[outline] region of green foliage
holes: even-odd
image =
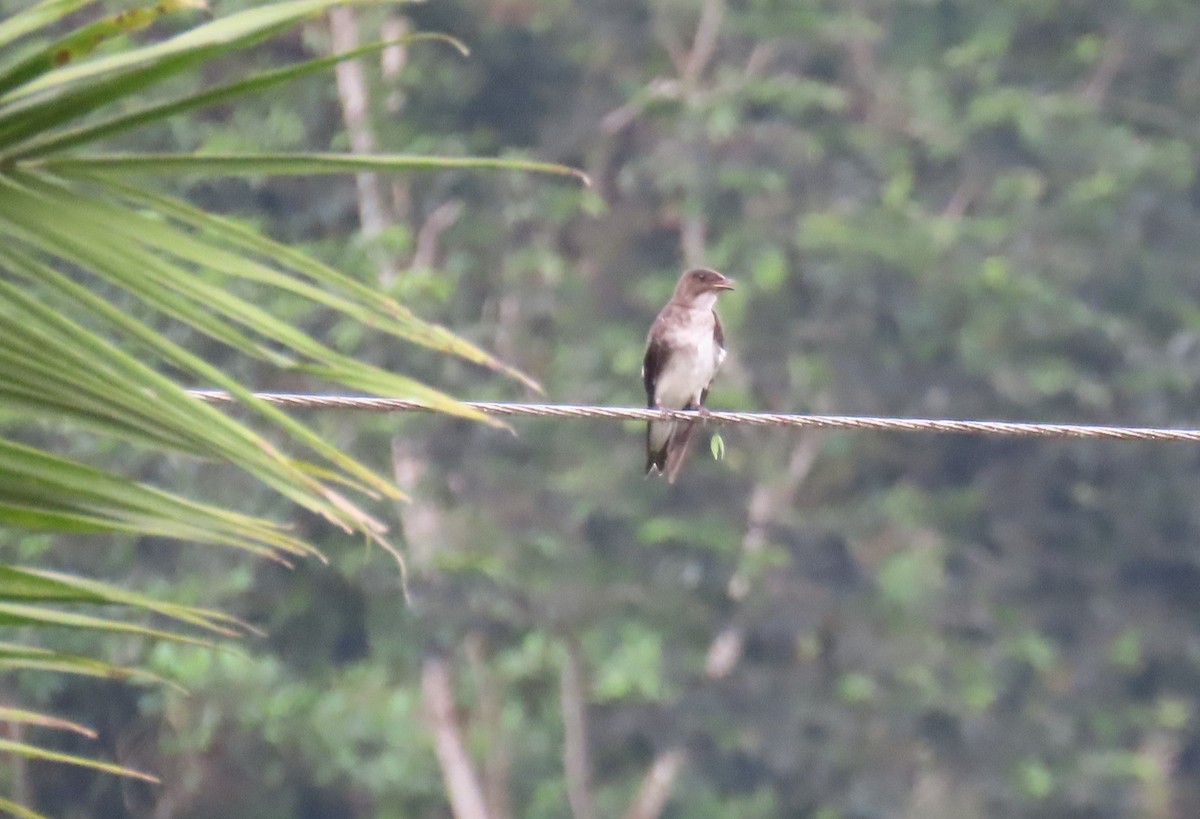
[[[221,462],[346,531],[357,531],[394,552],[384,525],[350,496],[401,498],[394,485],[292,417],[256,399],[238,379],[176,339],[180,328],[275,372],[289,372],[376,394],[407,395],[439,410],[481,421],[483,416],[417,381],[341,353],[261,305],[286,297],[401,341],[478,363],[533,383],[474,345],[419,318],[395,300],[302,253],[177,199],[123,183],[133,173],[212,175],[219,173],[296,174],[490,168],[570,174],[567,168],[522,160],[274,153],[233,155],[83,153],[98,140],[261,90],[332,65],[346,55],[309,62],[181,97],[169,84],[339,5],[325,0],[297,0],[258,6],[212,19],[149,44],[128,44],[127,35],[202,4],[179,0],[125,10],[88,21],[68,16],[85,3],[49,0],[17,10],[0,28],[0,256],[0,407],[5,413],[5,440],[0,443],[0,525],[33,531],[154,537],[239,548],[284,564],[320,552],[279,523],[158,489],[53,450],[41,429],[88,441],[85,431],[136,446],[139,452]],[[0,565],[0,622],[26,639],[44,628],[138,636],[212,646],[182,629],[190,627],[228,638],[248,628],[242,621],[201,608],[170,603],[83,577]],[[0,654],[2,667],[156,681],[159,676],[53,649],[6,642]],[[110,764],[6,738],[0,752],[158,781],[128,766]],[[185,394],[188,381],[224,388],[265,424],[259,430]],[[75,723],[12,709],[8,721],[69,728]],[[302,137],[304,122],[293,112],[268,125]],[[90,615],[79,607],[121,608],[128,618]],[[141,623],[154,615],[171,623],[166,629]],[[308,450],[310,460],[286,454],[291,448]],[[417,36],[402,38],[405,44],[440,38]],[[5,800],[4,809],[30,815]]]
[[[604,658],[599,662],[592,690],[597,701],[623,700],[660,699],[665,695],[661,666],[663,653],[662,636],[632,622],[624,627],[614,638],[608,646],[594,648],[592,653]]]
[[[30,158],[28,172],[68,174],[89,197],[162,213],[171,241],[215,236],[273,271],[277,260],[312,289],[282,289],[256,266],[200,273],[205,282],[326,341],[332,352],[476,399],[512,397],[506,383],[381,330],[346,308],[372,314],[365,281],[527,370],[556,402],[640,405],[641,340],[682,265],[706,262],[741,280],[720,310],[732,352],[709,404],[723,408],[1194,426],[1200,390],[1199,7],[1192,3],[427,3],[398,10],[356,7],[360,32],[444,31],[472,48],[468,61],[406,39],[404,72],[394,75],[366,44],[360,54],[369,105],[365,119],[396,167],[412,155],[499,153],[503,145],[585,167],[594,188],[540,184],[521,175],[466,176],[451,168],[384,180],[389,217],[378,235],[353,234],[361,200],[352,180],[324,175],[317,183],[260,175],[269,151],[342,151],[350,142],[333,85],[307,82],[330,49],[325,25],[210,63],[204,89],[184,70],[159,87],[177,92],[76,121],[60,138],[102,133],[145,160],[97,154],[85,176],[76,164],[82,146],[50,161]],[[324,441],[381,473],[395,450],[412,500],[399,514],[413,574],[413,607],[400,604],[395,580],[273,495],[185,458],[147,458],[143,448],[59,453],[89,464],[101,456],[184,496],[295,524],[282,533],[326,548],[333,566],[247,569],[229,550],[186,550],[164,561],[150,543],[115,548],[88,572],[201,607],[223,606],[271,635],[249,641],[246,657],[160,642],[151,656],[155,673],[176,669],[192,694],[144,686],[79,705],[24,686],[27,702],[123,740],[155,735],[153,760],[194,778],[168,778],[161,796],[183,816],[440,816],[449,808],[422,711],[421,672],[436,655],[453,669],[461,732],[480,776],[505,782],[511,816],[569,816],[573,800],[564,775],[566,646],[579,646],[595,815],[624,815],[656,759],[687,751],[663,816],[1196,816],[1196,544],[1200,471],[1189,447],[723,428],[724,460],[695,456],[673,487],[639,477],[640,425],[527,420],[516,436],[447,419],[327,413],[306,417]],[[241,382],[308,386],[299,370],[271,381],[275,357],[305,352],[270,344],[256,356],[234,355],[201,329],[164,321],[171,339]],[[99,786],[63,802],[90,814],[121,816]],[[302,244],[324,264],[313,271],[245,226]],[[33,536],[5,540],[25,564],[55,552]],[[165,193],[140,189],[149,173],[174,169]],[[382,170],[387,163],[323,159],[329,169]],[[163,122],[156,106],[189,105],[201,114]],[[230,104],[225,90],[251,82],[267,92]],[[240,323],[219,330],[245,347],[259,340]],[[128,667],[129,645],[112,639],[104,656]],[[203,166],[235,177],[223,183],[191,175]]]

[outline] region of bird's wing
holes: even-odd
[[[665,341],[663,327],[665,323],[661,313],[653,323],[648,337],[642,372],[648,407],[655,408],[657,404],[656,400],[657,382],[664,370],[671,355],[671,347]],[[647,422],[646,447],[647,452],[646,469],[647,474],[656,469],[661,472],[665,470],[668,446],[675,426],[674,422],[652,422]]]
[[[655,391],[658,378],[665,366],[670,355],[670,347],[665,342],[659,329],[660,321],[656,320],[648,338],[642,371],[643,381],[647,396],[647,406],[655,407]]]
[[[703,405],[715,376],[726,356],[726,350],[724,344],[724,336],[723,327],[719,317],[714,309],[713,314],[714,323],[713,334],[717,359],[713,377],[702,391],[700,403]]]

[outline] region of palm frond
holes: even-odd
[[[475,362],[538,389],[536,382],[448,330],[422,320],[390,297],[275,240],[130,180],[134,176],[299,175],[364,172],[511,171],[585,178],[575,169],[528,159],[308,154],[147,155],[105,153],[103,139],[219,103],[227,103],[400,42],[444,41],[465,51],[455,39],[418,33],[176,95],[159,93],[166,82],[341,5],[367,5],[379,0],[290,0],[260,5],[208,21],[155,43],[126,45],[123,38],[162,17],[200,5],[196,0],[167,0],[64,30],[61,22],[91,0],[42,0],[0,22],[0,408],[10,431],[0,432],[0,526],[85,536],[150,536],[234,549],[284,563],[320,553],[274,522],[188,498],[17,439],[17,432],[40,424],[128,442],[148,453],[171,453],[227,464],[347,531],[357,531],[388,547],[385,527],[357,499],[401,498],[395,486],[283,411],[254,397],[253,389],[162,332],[163,327],[183,328],[262,366],[373,393],[414,399],[441,411],[485,422],[485,418],[434,387],[343,355],[262,307],[280,295],[391,337]],[[225,650],[225,640],[254,630],[247,624],[212,610],[181,605],[73,574],[0,563],[0,624],[33,637],[59,630],[178,642]],[[35,671],[173,685],[144,670],[24,642],[0,642],[0,671]],[[3,739],[0,753],[73,764],[155,782],[153,776],[115,764],[52,751],[30,741]],[[0,720],[85,734],[87,728],[5,702]],[[249,413],[250,424],[186,394],[185,385],[228,390]],[[29,809],[0,797],[0,812],[36,817]],[[101,55],[105,40],[122,46]]]

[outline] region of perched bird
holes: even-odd
[[[714,308],[718,293],[735,287],[732,280],[712,269],[692,269],[682,275],[670,300],[658,315],[649,332],[642,373],[649,407],[653,409],[694,409],[706,413],[703,404],[713,379],[726,356],[722,326]],[[669,483],[674,483],[689,450],[695,429],[696,421],[650,421],[647,428],[646,449],[646,474],[656,471],[665,473]]]

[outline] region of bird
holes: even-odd
[[[695,410],[705,414],[704,402],[712,382],[726,356],[723,327],[715,311],[716,298],[721,292],[734,289],[734,281],[713,269],[697,268],[682,273],[671,298],[658,314],[648,333],[642,372],[648,407],[652,409]],[[675,482],[692,442],[696,421],[649,421],[646,434],[646,474],[663,473],[671,485]]]

